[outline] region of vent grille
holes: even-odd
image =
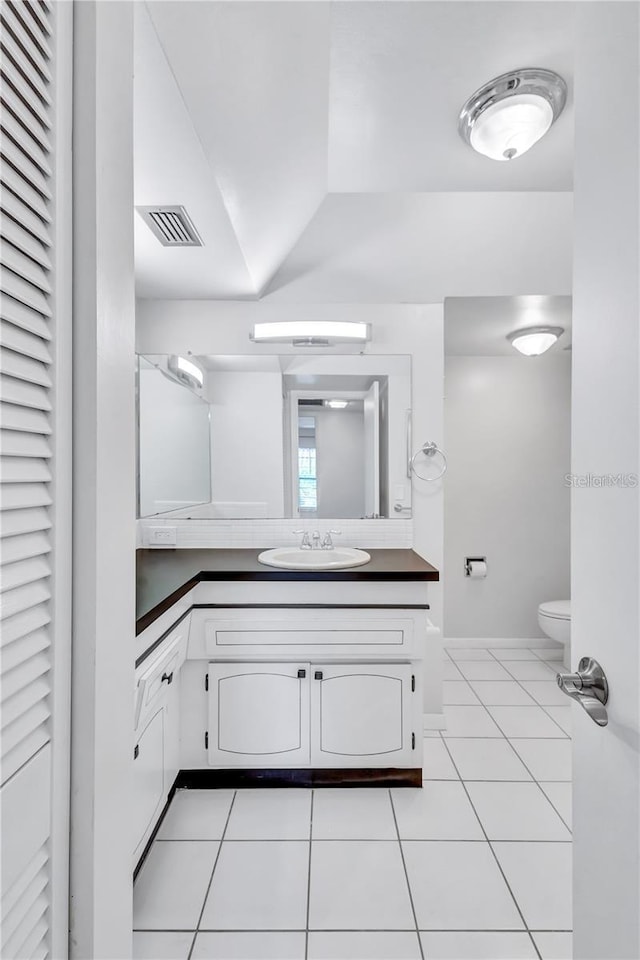
[[[136,209],[142,218],[162,245],[168,247],[188,247],[203,246],[202,241],[183,206],[137,206]]]

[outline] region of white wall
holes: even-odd
[[[445,560],[444,621],[446,637],[524,638],[543,636],[537,624],[537,606],[543,600],[570,598],[570,489],[564,478],[570,472],[571,356],[559,354],[536,358],[463,356],[445,358],[445,445],[449,465],[444,500]],[[465,556],[487,556],[488,578],[475,580],[464,576]]]
[[[256,515],[268,518],[282,518],[284,514],[284,500],[283,487],[284,467],[282,378],[280,373],[249,371],[222,372],[214,371],[207,373],[206,391],[210,404],[211,424],[212,502],[255,505],[263,504],[265,508]],[[251,516],[251,512],[245,512],[240,516]]]
[[[260,302],[182,301],[139,300],[137,304],[136,335],[138,353],[183,353],[188,350],[195,354],[246,354],[253,322],[304,318],[364,321],[372,323],[372,341],[366,345],[365,353],[382,355],[403,354],[412,356],[413,450],[429,439],[443,444],[443,387],[444,365],[443,304],[321,304],[289,305]],[[412,493],[414,549],[438,568],[443,568],[443,486],[441,482],[427,483],[414,480]],[[441,713],[441,656],[435,648],[428,657],[424,683],[426,712]],[[439,627],[442,619],[441,584],[429,584],[430,618]],[[273,354],[273,344],[251,346],[256,354]],[[278,348],[281,354],[296,355],[300,349],[282,343]],[[344,346],[319,352],[340,354],[358,352],[360,348],[348,350]]]
[[[325,518],[361,518],[364,514],[364,419],[362,410],[351,411],[347,408],[343,409],[317,408],[309,411],[316,418],[316,436],[318,515]]]

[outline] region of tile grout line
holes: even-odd
[[[397,840],[402,861],[412,913],[414,918],[415,928],[421,960],[425,960],[425,958],[413,896],[407,868],[401,839],[391,789],[388,793],[396,830]]]
[[[561,726],[550,714],[548,714],[543,705],[538,703],[535,699],[526,689],[522,684],[520,680],[515,676],[503,662],[498,660],[491,652],[490,650],[487,650],[490,656],[494,657],[494,660],[502,666],[512,678],[520,687],[523,691],[535,701],[536,706],[543,710],[543,711],[556,726],[560,729],[564,736],[564,738],[571,739],[571,738]],[[550,739],[562,739],[560,738],[547,738]],[[540,738],[543,739],[548,739],[546,738]]]
[[[191,960],[196,941],[200,928],[200,926],[216,869],[222,850],[223,844],[226,834],[235,801],[238,791],[234,791],[217,852],[209,881],[205,893],[201,909],[196,926],[190,950],[188,954],[187,960]]]
[[[572,828],[571,828],[555,805],[547,795],[541,786],[538,778],[534,777],[532,772],[519,755],[511,743],[509,738],[507,736],[507,740],[512,748],[516,753],[523,764],[532,777],[538,788],[547,801],[552,807],[572,837]],[[537,704],[554,723],[561,729],[560,725],[555,721],[553,717],[549,715],[542,704]],[[531,696],[519,680],[512,674],[513,680],[519,685],[524,692]],[[568,739],[571,744],[572,736],[563,731],[565,734],[565,739]],[[562,738],[547,738],[549,739],[556,739],[560,741]],[[488,650],[489,654],[493,656],[490,650]],[[505,669],[510,673],[507,666]],[[518,739],[529,739],[527,738],[515,738]],[[552,781],[542,781],[545,782],[554,782]],[[494,717],[495,722],[499,726],[497,722]],[[494,658],[498,663],[497,658]],[[565,781],[557,781],[560,782],[567,782]],[[542,739],[548,739],[546,738],[539,738]],[[572,779],[570,782],[572,785]]]
[[[534,947],[538,960],[543,960],[533,939],[527,922],[504,871],[477,811],[465,783],[461,777],[461,782],[466,795],[471,806],[494,859],[520,917],[526,931]],[[451,760],[458,773],[460,773],[453,757],[449,750],[448,752]]]
[[[311,864],[313,836],[313,810],[314,806],[315,790],[311,789],[311,796],[309,834],[309,852],[308,867],[307,890],[306,916],[305,927],[305,960],[307,960],[308,956],[309,928],[310,902],[311,878]]]

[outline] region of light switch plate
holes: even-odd
[[[148,542],[149,546],[175,546],[177,541],[177,531],[175,526],[164,526],[148,527]]]

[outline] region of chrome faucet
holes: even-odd
[[[327,532],[322,540],[321,549],[326,550],[333,550],[334,546],[332,538],[332,534],[335,535],[340,535],[341,531],[332,530]]]
[[[300,549],[307,550],[312,550],[312,545],[310,539],[309,532],[301,530],[296,530],[292,532],[295,534],[302,534],[302,540],[300,545]]]
[[[313,544],[312,549],[316,550],[320,549],[321,543],[320,545],[321,537],[320,532],[316,530],[312,535]]]

